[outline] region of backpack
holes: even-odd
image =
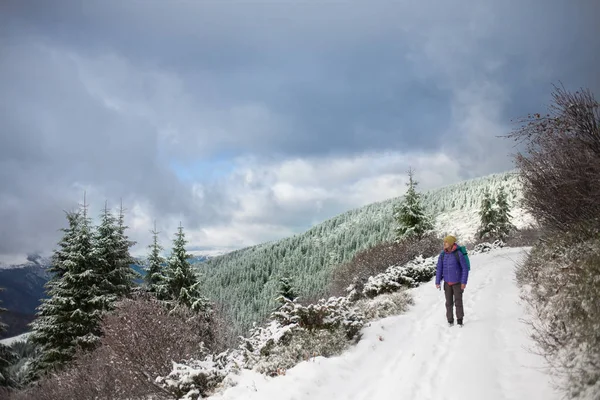
[[[468,267],[468,271],[470,271],[470,261],[469,259],[467,250],[465,246],[457,246],[457,249],[463,254],[466,261],[467,267]],[[458,253],[459,252],[456,252],[454,253],[459,264],[460,264],[460,259]],[[444,250],[443,249],[440,255],[445,257],[445,253],[446,254]]]

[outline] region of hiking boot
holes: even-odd
[[[451,328],[454,324],[454,321],[452,320],[450,321],[448,321],[448,324]]]
[[[462,326],[463,324],[463,320],[462,319],[458,319],[457,321],[459,326]]]

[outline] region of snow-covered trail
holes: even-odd
[[[247,371],[241,374],[238,385],[213,398],[226,399],[287,399],[291,400],[342,399],[354,400],[421,399],[459,400],[484,399],[558,399],[562,396],[552,390],[549,377],[543,372],[543,360],[527,350],[533,345],[527,333],[527,326],[519,320],[526,315],[519,303],[518,290],[514,281],[515,262],[523,256],[523,249],[500,249],[489,253],[471,256],[472,268],[468,286],[464,293],[465,311],[465,328],[447,327],[443,292],[436,290],[432,282],[412,290],[416,304],[405,314],[376,321],[363,331],[364,335],[358,345],[338,357],[327,359],[321,357],[302,363],[288,371],[285,376],[270,378]]]

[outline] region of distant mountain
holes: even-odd
[[[279,276],[290,274],[298,294],[304,298],[312,298],[324,295],[332,272],[336,266],[351,259],[357,252],[393,238],[395,225],[393,218],[393,208],[401,198],[393,198],[343,213],[313,227],[304,233],[276,241],[262,244],[231,252],[207,261],[198,266],[204,293],[213,300],[225,305],[234,320],[239,333],[249,328],[253,322],[259,322],[274,309]],[[454,233],[462,243],[472,240],[479,224],[478,212],[484,191],[488,188],[494,193],[500,186],[504,187],[512,207],[513,223],[518,227],[527,226],[534,220],[522,210],[519,204],[522,194],[521,186],[515,171],[483,177],[428,191],[423,193],[424,206],[435,218],[436,231],[441,234]]]
[[[50,279],[50,275],[47,271],[47,265],[17,265],[0,269],[0,284],[5,290],[0,292],[0,298],[3,307],[9,310],[2,314],[2,319],[8,326],[8,330],[1,335],[0,338],[15,336],[28,330],[27,324],[33,321],[36,308],[40,303],[40,299],[44,298],[45,294],[44,284]]]
[[[0,263],[0,284],[5,290],[0,292],[1,306],[9,310],[2,314],[2,321],[8,325],[8,330],[0,335],[0,339],[16,336],[29,330],[28,324],[34,320],[37,307],[45,296],[45,285],[52,275],[47,270],[51,265],[51,259],[32,254],[27,257],[27,262],[22,264],[14,264]],[[141,283],[146,273],[142,259],[136,259],[137,263],[132,265],[133,269],[142,276],[136,282]],[[214,256],[214,252],[208,255],[197,254],[190,260],[194,264],[204,262]]]
[[[40,255],[36,254],[29,254],[26,258],[27,262],[18,264],[5,263],[0,260],[0,269],[13,269],[18,268],[33,267],[37,266],[40,267],[45,268],[51,265],[51,261],[50,258],[44,257]]]

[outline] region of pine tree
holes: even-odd
[[[185,249],[187,242],[181,223],[173,243],[173,249],[167,263],[167,270],[165,283],[168,290],[169,296],[172,300],[189,307],[197,311],[207,311],[208,305],[208,300],[199,294],[199,283],[192,269],[189,259],[192,255],[187,253]]]
[[[165,284],[165,280],[164,265],[166,261],[160,254],[163,249],[158,240],[159,233],[156,229],[156,224],[155,222],[153,231],[151,231],[153,235],[153,240],[152,244],[148,246],[150,253],[147,259],[148,272],[145,277],[145,281],[149,292],[154,293],[159,299],[163,299],[167,298],[167,292]]]
[[[16,359],[14,352],[7,346],[0,343],[0,387],[5,386],[11,386],[12,381],[9,376],[8,369]],[[6,332],[7,325],[3,323],[0,318],[0,334]],[[4,307],[0,307],[0,314],[7,311]],[[0,292],[4,290],[4,288],[0,288]]]
[[[498,229],[497,228],[497,220],[498,222],[496,206],[488,188],[486,188],[484,192],[480,210],[479,214],[480,216],[480,226],[477,235],[480,239],[492,239],[496,237]]]
[[[278,295],[276,299],[279,303],[284,304],[288,301],[294,301],[297,297],[290,278],[288,275],[284,275],[284,276],[280,278],[279,282]]]
[[[69,360],[73,354],[72,335],[63,335],[63,329],[69,319],[69,313],[72,309],[70,297],[71,293],[65,289],[64,277],[70,270],[74,270],[78,261],[75,252],[80,227],[81,217],[80,212],[68,212],[67,219],[69,224],[68,228],[60,229],[65,233],[59,243],[59,249],[55,250],[52,259],[52,266],[50,270],[54,273],[45,286],[48,298],[42,300],[37,313],[37,319],[31,324],[32,330],[30,341],[39,347],[40,356],[34,360],[31,370],[33,376],[37,376]]]
[[[510,205],[509,207],[507,196],[503,186],[501,186],[497,194],[496,199],[497,213],[496,217],[497,235],[498,239],[502,240],[506,240],[510,233],[516,229],[514,225],[511,222]]]
[[[110,310],[118,297],[113,274],[117,263],[117,231],[116,220],[105,203],[105,207],[100,216],[100,223],[95,233],[93,240],[93,257],[96,264],[94,268],[101,280],[99,284],[99,289],[101,294],[98,300],[102,302],[102,309]]]
[[[52,284],[62,278],[64,274],[68,269],[70,265],[73,265],[71,258],[72,256],[73,247],[79,226],[79,221],[81,217],[80,213],[78,212],[67,212],[66,217],[68,221],[68,228],[62,228],[61,230],[64,234],[59,243],[59,248],[54,253],[52,257],[52,265],[47,269],[50,273],[51,277],[48,283]]]
[[[96,269],[99,263],[94,259],[92,239],[93,233],[90,219],[87,214],[87,206],[84,201],[83,212],[68,214],[69,228],[62,230],[66,233],[59,243],[60,250],[56,251],[52,260],[58,264],[53,267],[57,271],[62,271],[62,277],[58,273],[46,286],[48,296],[38,308],[37,318],[32,324],[33,331],[30,340],[39,346],[39,356],[34,360],[31,371],[34,378],[44,373],[60,367],[72,359],[78,346],[86,351],[95,348],[100,338],[100,321],[106,302],[100,289],[101,278]]]
[[[125,225],[124,214],[124,209],[121,202],[117,224],[117,236],[116,245],[117,261],[113,275],[114,282],[119,296],[129,296],[136,285],[135,280],[141,277],[139,274],[133,270],[132,265],[136,262],[131,255],[129,249],[137,242],[133,241],[130,241],[125,232],[128,227]]]
[[[433,223],[431,217],[427,215],[422,204],[421,194],[416,191],[416,187],[418,183],[414,178],[414,172],[412,169],[408,171],[409,179],[407,192],[399,206],[395,208],[394,217],[398,225],[396,229],[396,239],[399,240],[403,238],[414,237],[421,239],[424,235],[433,230]]]

